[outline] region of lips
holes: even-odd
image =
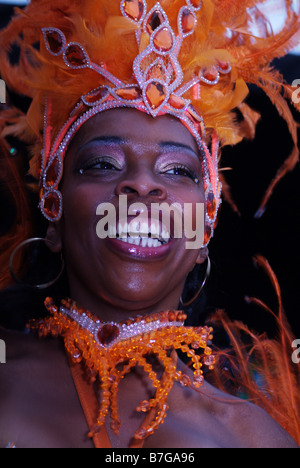
[[[136,259],[158,259],[167,255],[172,250],[174,241],[171,231],[172,231],[172,222],[170,227],[167,227],[160,219],[147,219],[143,218],[137,219],[128,217],[126,220],[119,220],[116,226],[109,226],[108,232],[108,236],[106,240],[112,250],[119,254],[124,254]]]

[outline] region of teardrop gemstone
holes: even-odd
[[[92,91],[86,95],[82,98],[84,102],[88,105],[92,105],[101,101],[108,95],[108,90],[106,87],[102,87]]]
[[[164,101],[166,97],[166,90],[164,86],[164,85],[159,82],[154,81],[150,83],[149,83],[146,89],[146,95],[148,102],[150,106],[153,110],[157,109]]]
[[[140,0],[125,0],[123,3],[123,9],[126,15],[131,19],[138,22],[142,17],[144,12],[144,3]]]
[[[151,35],[158,27],[162,25],[165,20],[161,11],[159,10],[155,10],[149,18],[147,22],[146,28],[149,34]]]
[[[192,13],[188,8],[185,8],[182,12],[181,20],[182,30],[185,35],[194,31],[196,25],[196,21],[195,17]]]
[[[155,33],[153,40],[153,43],[157,50],[161,52],[167,52],[172,48],[173,44],[173,37],[168,27],[164,27]]]
[[[97,337],[101,345],[106,346],[110,345],[111,343],[117,339],[120,333],[120,330],[118,326],[114,324],[104,324],[100,329],[97,334]]]
[[[217,80],[219,75],[218,72],[217,68],[214,66],[212,66],[208,68],[203,70],[202,73],[202,77],[206,80],[212,83],[213,83]]]
[[[54,192],[49,192],[45,197],[43,203],[43,208],[45,215],[49,218],[53,220],[57,218],[59,215],[61,211],[61,200],[57,192],[53,191]]]
[[[221,73],[226,74],[230,72],[231,70],[231,66],[230,62],[222,61],[218,61],[218,67]]]
[[[87,54],[85,52],[82,47],[78,44],[72,43],[74,44],[69,44],[65,52],[65,58],[68,64],[75,68],[87,66],[89,62]]]
[[[44,29],[43,31],[46,44],[50,50],[54,55],[58,55],[62,52],[64,45],[64,39],[63,34],[58,31],[59,30],[49,29],[50,30]]]

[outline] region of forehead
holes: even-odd
[[[146,113],[133,109],[116,109],[103,112],[89,119],[80,129],[75,137],[71,146],[73,149],[86,143],[95,138],[108,136],[113,137],[117,137],[130,143],[146,145],[158,145],[163,142],[171,142],[190,146],[197,154],[199,151],[196,141],[192,135],[184,125],[175,117],[168,115],[159,116],[154,118]]]

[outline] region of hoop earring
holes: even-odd
[[[211,262],[209,256],[207,259],[207,267],[204,279],[201,285],[201,286],[194,296],[193,295],[192,299],[184,303],[182,299],[182,295],[180,298],[180,302],[182,306],[182,307],[186,307],[192,304],[199,296],[204,288],[205,285],[210,275],[211,269]]]
[[[13,263],[16,253],[23,247],[27,245],[31,244],[35,242],[54,243],[49,240],[44,238],[40,238],[36,237],[37,238],[31,238],[20,243],[15,249],[12,253],[10,257],[9,267],[10,273],[12,277],[17,283],[25,285],[32,288],[41,290],[46,289],[50,287],[56,283],[62,275],[65,267],[65,263],[61,252],[61,268],[59,274],[53,280],[46,283],[39,284],[33,285],[27,283],[23,281],[18,278],[13,270]]]

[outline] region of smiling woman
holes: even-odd
[[[266,64],[290,44],[299,28],[298,18],[287,1],[284,7],[288,14],[287,24],[279,35],[270,35],[264,16],[255,10],[262,37],[249,37],[247,30],[253,22],[253,1],[186,0],[155,2],[151,0],[100,1],[33,0],[24,12],[18,11],[9,26],[1,33],[0,70],[9,87],[33,99],[26,117],[5,109],[3,138],[13,135],[31,145],[30,173],[38,182],[39,208],[47,222],[43,240],[51,254],[57,254],[65,263],[64,282],[59,283],[60,304],[48,296],[44,302],[49,315],[29,323],[27,327],[42,337],[50,335],[59,339],[39,340],[34,333],[20,334],[1,329],[7,348],[7,364],[1,369],[0,394],[0,445],[6,446],[10,440],[18,447],[178,447],[296,447],[293,438],[261,408],[214,388],[204,377],[215,368],[216,358],[212,351],[213,329],[208,325],[190,324],[184,308],[199,297],[210,270],[208,244],[213,235],[221,202],[220,145],[231,145],[252,134],[259,115],[243,103],[248,91],[246,82],[257,83],[267,91],[288,122],[296,144],[295,125],[283,103],[281,88],[290,96],[291,90]],[[20,247],[36,241],[36,237],[20,244],[15,242],[4,254],[12,253],[14,276],[27,283],[30,267],[35,270],[34,255],[18,256]],[[190,300],[183,304],[190,272],[203,273]],[[18,65],[12,65],[8,54],[13,44],[21,50]],[[37,258],[42,271],[52,270],[47,262]],[[177,355],[186,357],[191,366],[187,368]],[[9,151],[8,140],[2,140],[3,148]],[[234,113],[237,107],[241,113],[239,120]]]

